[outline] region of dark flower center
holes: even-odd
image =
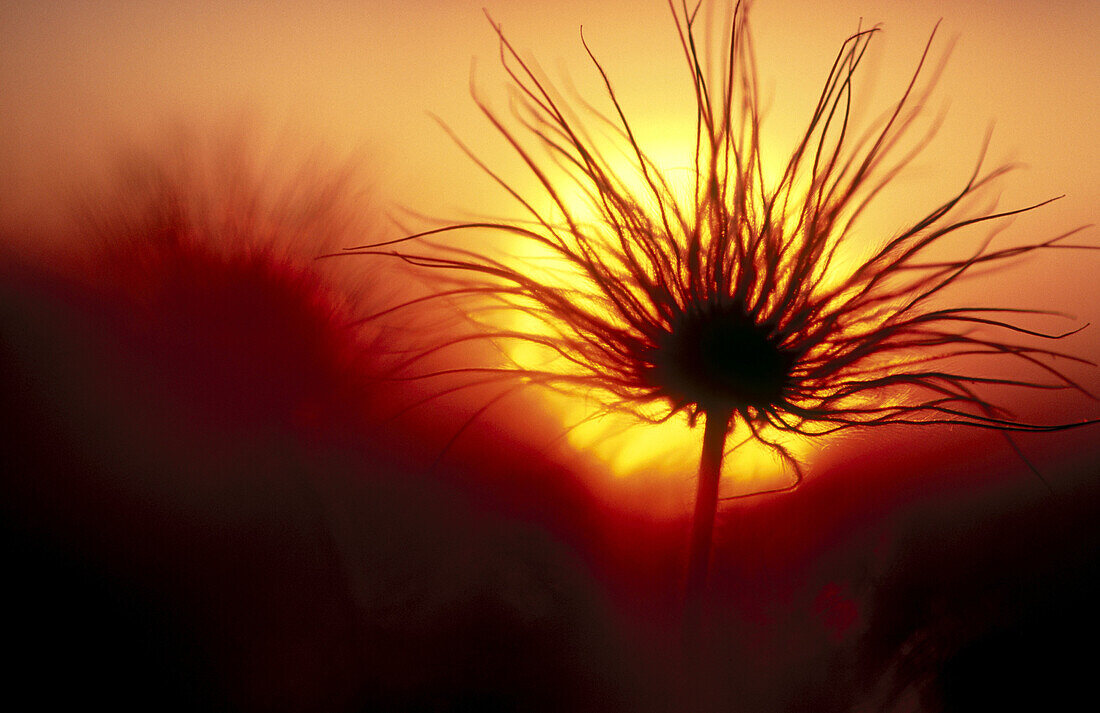
[[[649,358],[649,380],[676,401],[697,404],[704,410],[741,410],[747,407],[764,408],[781,403],[796,355],[778,345],[773,326],[757,323],[741,304],[732,303],[705,306],[682,314],[656,339],[656,346]]]

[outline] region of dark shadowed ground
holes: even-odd
[[[139,248],[90,248],[70,265],[6,258],[0,278],[0,348],[4,452],[0,491],[7,598],[3,626],[10,653],[5,689],[27,711],[103,705],[117,710],[340,711],[860,711],[958,711],[1059,708],[1090,693],[1098,631],[1096,569],[1100,543],[1100,457],[1095,428],[1024,443],[1055,489],[1050,495],[998,439],[946,431],[876,433],[847,442],[795,493],[730,505],[720,515],[707,613],[706,649],[686,670],[678,654],[677,603],[687,522],[616,501],[590,487],[594,465],[582,455],[545,447],[556,427],[527,401],[476,421],[433,468],[433,462],[464,417],[451,401],[430,404],[394,421],[387,417],[424,388],[377,379],[401,332],[358,332],[345,327],[369,296],[349,295],[321,264],[294,252],[214,247],[177,215]]]

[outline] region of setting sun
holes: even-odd
[[[0,471],[0,546],[5,554],[9,700],[35,700],[40,708],[298,713],[425,710],[634,713],[1071,710],[1094,696],[1091,651],[1100,634],[1095,572],[1100,546],[1100,325],[1098,1],[812,0],[38,0],[0,2],[0,397],[6,447]]]
[[[668,415],[655,403],[644,417],[607,408],[603,393],[565,389],[538,389],[538,396],[562,424],[564,441],[575,450],[595,456],[617,479],[643,474],[682,479],[685,465],[699,461],[699,435],[685,414]],[[744,433],[732,433],[723,467],[722,497],[731,497],[784,487],[795,477],[773,450]],[[685,211],[694,201],[694,128],[688,116],[681,122],[670,119],[655,133],[665,140],[645,149],[649,178],[667,185],[680,208]],[[558,226],[565,223],[565,214],[607,251],[612,251],[615,238],[602,223],[603,217],[598,195],[593,195],[580,177],[559,168],[546,174],[561,205],[546,196],[535,206],[537,213]],[[571,292],[578,300],[592,301],[592,281],[582,270],[546,246],[515,240],[508,258],[529,277]],[[597,144],[597,149],[624,191],[636,197],[640,207],[652,215],[659,213],[661,194],[655,194],[635,156],[628,154],[629,146],[610,138]],[[555,371],[578,374],[580,369],[547,344],[505,338],[500,345],[501,352],[518,370]],[[513,310],[487,312],[487,326],[553,339],[553,318],[521,301]],[[812,451],[809,440],[782,433],[769,433],[803,464]],[[850,273],[852,260],[839,255],[832,270],[824,276],[823,288],[840,286],[846,263]],[[801,179],[791,192],[808,191],[807,179]],[[781,171],[781,162],[774,158],[771,162],[777,176]],[[853,248],[844,244],[840,252],[851,252]],[[608,311],[589,303],[607,317]]]

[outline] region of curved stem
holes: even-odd
[[[701,632],[701,616],[703,593],[705,589],[718,497],[718,489],[726,439],[732,414],[725,413],[706,413],[706,417],[688,557],[688,564],[684,598],[684,645],[695,649]]]

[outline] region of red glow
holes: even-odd
[[[502,108],[495,40],[475,1],[402,3],[177,3],[6,3],[0,10],[0,170],[0,383],[6,443],[0,490],[12,646],[25,654],[10,676],[14,685],[61,709],[101,699],[117,707],[300,711],[479,709],[681,711],[683,681],[695,682],[721,710],[896,710],[907,701],[924,711],[1001,709],[1011,702],[1047,710],[1087,692],[1090,661],[1074,653],[1095,639],[1100,457],[1094,429],[1018,439],[1055,494],[998,437],[948,429],[882,431],[822,443],[799,491],[724,505],[717,524],[708,602],[708,650],[694,672],[678,669],[678,608],[697,453],[617,477],[598,454],[562,435],[562,419],[534,392],[509,395],[464,425],[498,391],[464,390],[393,415],[430,394],[432,386],[381,379],[401,349],[458,319],[444,310],[354,330],[348,322],[429,288],[387,268],[314,256],[399,233],[387,217],[394,202],[446,217],[510,210],[423,112],[431,109],[475,144],[486,132],[468,97],[469,57],[478,56],[477,85]],[[1003,207],[1067,193],[1067,198],[1013,225],[1005,240],[1033,241],[1094,219],[1100,181],[1092,123],[1095,2],[1063,2],[1027,9],[922,1],[901,5],[768,1],[754,9],[762,73],[775,93],[774,142],[802,127],[803,93],[814,91],[837,45],[860,20],[886,22],[872,97],[887,96],[941,15],[945,34],[961,36],[938,93],[952,102],[939,147],[902,182],[872,225],[884,233],[967,169],[988,119],[999,119],[993,150],[1030,164],[1004,183]],[[550,75],[566,65],[585,97],[601,96],[579,42],[578,25],[613,75],[642,130],[660,139],[685,88],[664,3],[504,2],[489,8],[521,48],[539,56]],[[985,299],[1067,311],[1092,326],[1066,343],[1094,361],[1100,345],[1093,258],[1055,255],[963,287]],[[284,134],[267,152],[206,117],[232,115],[243,105]],[[1096,416],[1095,404],[1053,396],[1010,405],[1052,421]],[[349,163],[324,158],[365,147],[361,182],[341,182]],[[138,186],[114,169],[120,147],[141,154]],[[194,127],[199,143],[162,141],[164,122]],[[1088,389],[1100,383],[1096,368],[1068,366]],[[205,138],[233,150],[212,162]],[[137,218],[174,214],[155,231]],[[160,204],[149,186],[181,190]],[[487,145],[491,164],[506,153]]]

